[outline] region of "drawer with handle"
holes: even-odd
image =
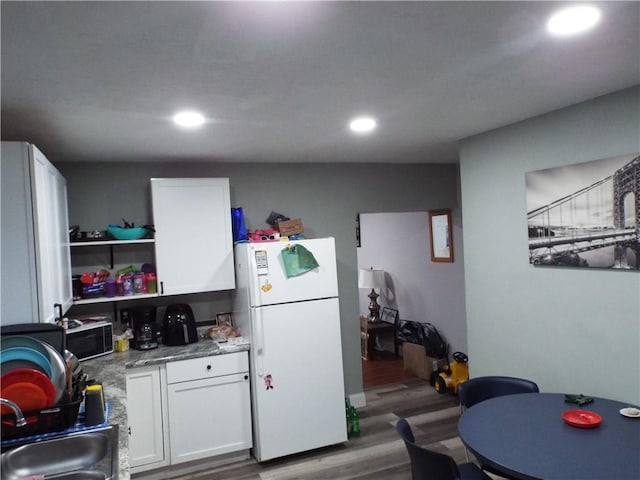
[[[237,352],[170,362],[166,364],[167,382],[169,384],[233,374],[248,372],[248,356],[247,352]]]

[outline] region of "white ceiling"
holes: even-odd
[[[1,2],[1,55],[2,139],[33,141],[52,161],[187,160],[298,162],[457,162],[457,140],[640,83],[640,2],[593,2],[604,11],[600,25],[589,34],[564,39],[552,38],[544,32],[547,16],[567,2],[124,2]],[[175,110],[186,107],[201,109],[210,120],[201,131],[178,131],[169,120]],[[379,127],[375,135],[356,138],[345,129],[350,116],[365,112],[379,117]]]

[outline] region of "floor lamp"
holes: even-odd
[[[368,296],[370,300],[369,307],[371,321],[378,321],[380,308],[377,302],[378,295],[375,290],[376,288],[381,289],[386,286],[385,279],[385,272],[382,270],[376,270],[372,269],[360,269],[359,272],[358,286],[362,289],[367,289],[371,288],[371,291]]]

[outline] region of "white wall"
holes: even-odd
[[[464,280],[461,230],[454,224],[454,263],[435,263],[431,261],[428,230],[428,213],[424,212],[374,213],[360,215],[361,245],[357,252],[358,268],[374,268],[383,270],[387,273],[388,291],[382,293],[377,303],[398,309],[400,318],[422,322],[429,322],[435,325],[451,346],[451,351],[467,351],[466,327],[464,301]],[[361,314],[368,314],[368,290],[359,290],[359,304]]]
[[[640,88],[635,87],[465,140],[461,146],[461,181],[464,231],[467,326],[472,376],[502,374],[528,377],[538,382],[542,391],[571,392],[606,397],[636,404],[640,402],[640,272],[531,266],[528,261],[525,185],[525,173],[529,171],[611,157],[640,151]]]

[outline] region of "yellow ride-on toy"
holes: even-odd
[[[440,369],[432,374],[432,384],[435,388],[437,392],[443,394],[447,392],[457,394],[459,385],[463,383],[469,379],[468,356],[461,352],[454,352],[452,356],[454,361],[453,364],[449,363],[447,367],[443,369]]]

